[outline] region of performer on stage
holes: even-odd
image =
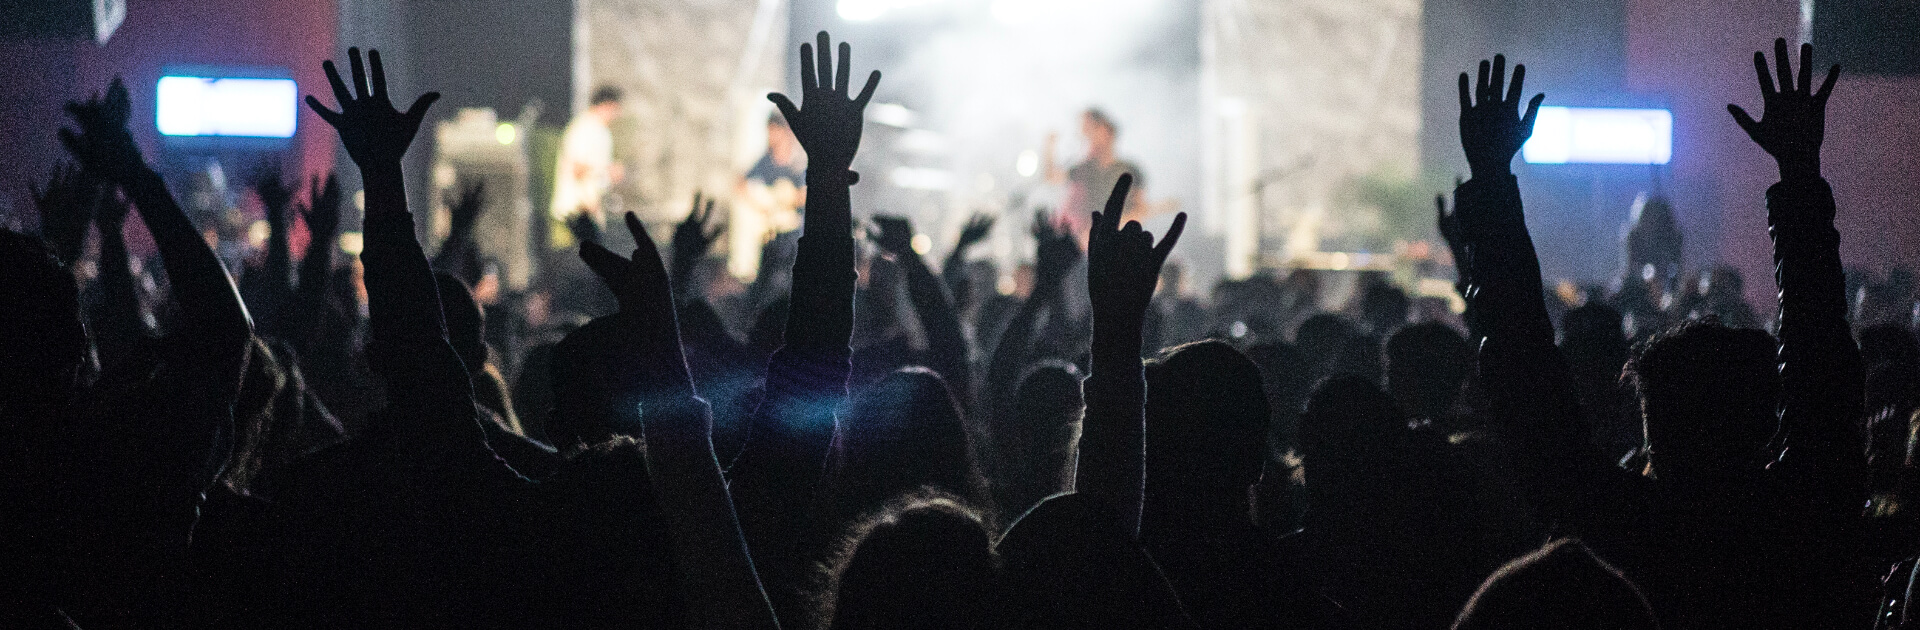
[[[1092,212],[1103,209],[1105,201],[1121,175],[1129,173],[1133,174],[1133,185],[1122,220],[1138,220],[1144,218],[1146,181],[1139,166],[1116,157],[1117,126],[1106,113],[1096,108],[1089,108],[1081,115],[1081,131],[1087,142],[1086,159],[1064,170],[1059,167],[1055,157],[1056,136],[1050,135],[1045,146],[1044,159],[1048,182],[1067,185],[1065,200],[1055,219],[1079,238],[1084,249]]]
[[[803,159],[797,140],[783,118],[775,112],[767,121],[768,150],[736,186],[729,228],[728,270],[737,278],[748,281],[755,277],[760,266],[763,246],[777,237],[798,229],[805,202],[806,188]]]
[[[553,198],[550,206],[551,226],[550,246],[555,249],[569,249],[576,245],[571,233],[566,226],[568,220],[583,213],[597,225],[604,227],[606,223],[603,201],[612,185],[619,183],[624,174],[623,166],[613,160],[613,139],[609,125],[620,113],[621,92],[612,86],[601,86],[592,93],[588,108],[570,122],[563,133],[556,165]]]

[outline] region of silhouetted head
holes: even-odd
[[[1869,411],[1889,405],[1912,405],[1916,397],[1916,388],[1920,386],[1920,344],[1905,326],[1893,324],[1869,326],[1859,332],[1859,342],[1863,364],[1867,373],[1867,402]]]
[[[1412,302],[1406,293],[1383,278],[1372,278],[1363,291],[1360,304],[1363,318],[1372,331],[1378,334],[1385,334],[1398,328],[1406,323]]]
[[[959,629],[998,627],[987,618],[997,605],[998,560],[992,550],[990,532],[980,516],[967,508],[961,500],[935,492],[923,492],[897,500],[856,526],[840,559],[832,566],[822,608],[822,617],[830,616],[832,629],[920,628]]]
[[[488,351],[484,339],[484,313],[474,298],[470,289],[465,282],[445,272],[435,272],[435,278],[449,341],[470,373],[480,372],[488,360]]]
[[[1622,314],[1617,310],[1599,301],[1590,301],[1580,306],[1569,310],[1562,319],[1562,331],[1561,346],[1571,362],[1578,364],[1589,362],[1612,363],[1617,367],[1624,365],[1629,353],[1629,344],[1625,335]]]
[[[622,92],[619,88],[609,85],[603,85],[596,88],[589,99],[589,111],[604,123],[609,122],[618,116],[623,98]]]
[[[1469,343],[1456,331],[1445,324],[1430,322],[1404,326],[1389,338],[1386,348],[1386,384],[1393,398],[1408,415],[1433,418],[1443,416],[1458,396],[1462,386],[1472,370],[1473,352]]]
[[[1660,627],[1643,592],[1619,570],[1593,554],[1587,546],[1573,539],[1560,539],[1507,564],[1485,580],[1452,626],[1456,630],[1487,630],[1551,628],[1573,630],[1654,630]]]
[[[1072,488],[1077,448],[1080,435],[1083,404],[1080,372],[1071,363],[1048,361],[1032,366],[1021,379],[1014,402],[1014,416],[1011,423],[996,423],[994,428],[996,445],[1003,465],[1013,467],[1017,478],[1005,480],[1001,498],[1011,501],[1003,508],[1015,515],[1047,496]]]
[[[1082,132],[1088,142],[1090,155],[1096,157],[1112,157],[1118,132],[1117,126],[1110,116],[1098,108],[1089,108],[1082,114]]]
[[[1357,327],[1345,317],[1328,313],[1319,313],[1308,318],[1299,325],[1295,332],[1294,345],[1317,370],[1331,365],[1347,341],[1358,334]]]
[[[633,410],[640,404],[639,393],[630,390],[632,383],[645,381],[643,362],[635,360],[636,349],[621,342],[628,339],[631,322],[618,320],[627,314],[617,314],[596,319],[571,332],[552,348],[550,369],[554,398],[553,414],[547,419],[546,432],[551,444],[563,450],[576,445],[595,444],[617,435],[637,435],[638,427],[622,426],[633,418]]]
[[[64,400],[77,388],[77,379],[89,351],[89,343],[81,320],[76,279],[55,257],[50,248],[39,239],[0,227],[0,383],[6,383],[0,396],[0,406],[37,401],[50,402]]]
[[[976,508],[985,506],[985,482],[970,439],[962,423],[959,409],[944,380],[934,371],[910,366],[893,372],[855,397],[842,415],[832,483],[835,502],[841,514],[860,514],[873,510],[902,493],[925,486],[962,498]]]
[[[1297,442],[1306,470],[1307,487],[1316,495],[1337,492],[1348,484],[1359,483],[1385,468],[1384,464],[1392,460],[1399,442],[1398,435],[1405,430],[1405,418],[1389,396],[1368,379],[1356,376],[1337,376],[1324,381],[1312,392],[1300,421]]]
[[[1147,390],[1146,421],[1148,513],[1164,518],[1204,520],[1222,524],[1222,519],[1238,519],[1251,523],[1246,512],[1247,489],[1258,481],[1265,456],[1270,411],[1259,368],[1246,356],[1225,342],[1208,340],[1172,348],[1146,365]],[[1230,508],[1238,513],[1213,512]]]
[[[1764,331],[1728,328],[1713,318],[1690,321],[1656,334],[1643,344],[1627,369],[1640,396],[1644,429],[1654,471],[1664,477],[1670,472],[1714,470],[1736,472],[1754,472],[1773,459],[1769,445],[1778,428],[1776,408],[1779,391],[1776,369],[1776,341]]]

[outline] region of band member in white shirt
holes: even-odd
[[[552,226],[550,244],[555,249],[567,249],[575,246],[571,232],[566,228],[567,221],[583,213],[596,224],[604,228],[606,221],[603,203],[610,188],[624,177],[622,165],[614,160],[612,135],[609,125],[621,112],[621,92],[612,86],[602,86],[593,91],[588,107],[569,123],[562,136],[555,170],[554,191],[550,212]]]

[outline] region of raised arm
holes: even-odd
[[[333,256],[340,218],[341,189],[336,177],[331,172],[323,180],[316,176],[310,182],[309,203],[300,211],[311,237],[300,265],[297,293],[302,304],[315,309],[325,301],[333,267]]]
[[[982,409],[988,410],[992,423],[1012,422],[1012,407],[1021,376],[1032,359],[1031,345],[1035,324],[1043,312],[1051,309],[1056,316],[1062,316],[1063,309],[1058,308],[1067,274],[1080,259],[1081,253],[1075,236],[1056,229],[1043,212],[1036,215],[1031,231],[1037,243],[1032,285],[1029,295],[1018,307],[1000,333],[989,358],[985,384],[980,388]],[[1006,432],[994,431],[998,435]]]
[[[116,195],[105,195],[95,214],[95,221],[100,233],[99,281],[102,287],[103,301],[91,321],[104,372],[114,372],[129,365],[150,331],[139,297],[135,279],[130,264],[131,260],[123,235],[124,224],[131,207]]]
[[[819,50],[808,44],[801,45],[802,104],[797,107],[783,94],[769,94],[807,153],[808,207],[792,272],[792,289],[783,345],[770,359],[763,401],[751,418],[747,443],[729,473],[743,527],[769,589],[784,615],[788,610],[788,592],[797,593],[809,574],[798,539],[807,532],[806,516],[825,465],[835,423],[834,409],[847,398],[855,282],[850,187],[859,177],[849,169],[861,138],[864,110],[881,75],[873,71],[858,96],[849,96],[850,47],[840,43],[837,73],[827,33],[819,33]]]
[[[473,235],[479,217],[484,208],[486,196],[484,180],[461,189],[458,195],[450,193],[446,196],[450,217],[449,234],[430,263],[431,268],[451,274],[470,284],[477,283],[479,279],[478,248]]]
[[[1516,465],[1523,483],[1547,511],[1563,512],[1581,506],[1578,497],[1595,488],[1593,481],[1612,467],[1589,443],[1575,396],[1570,369],[1554,344],[1553,327],[1546,311],[1539,262],[1525,222],[1518,186],[1509,166],[1514,155],[1531,134],[1537,110],[1545,95],[1536,95],[1522,108],[1525,68],[1516,64],[1510,90],[1505,79],[1505,58],[1497,55],[1491,63],[1482,60],[1474,89],[1470,95],[1468,75],[1460,74],[1460,134],[1473,176],[1456,189],[1452,232],[1464,242],[1468,262],[1466,295],[1481,342],[1479,365],[1494,417],[1515,443]]]
[[[625,220],[637,246],[631,259],[623,258],[590,241],[581,245],[581,257],[617,296],[621,312],[611,317],[636,369],[623,372],[636,378],[615,388],[632,391],[638,404],[638,434],[643,434],[654,497],[666,516],[690,628],[775,628],[779,627],[750,560],[711,440],[712,414],[706,402],[697,396],[681,345],[667,271],[651,238],[632,212]]]
[[[1119,225],[1132,183],[1131,175],[1121,175],[1103,211],[1094,213],[1088,248],[1088,279],[1093,318],[1092,368],[1083,385],[1086,403],[1076,489],[1115,511],[1125,533],[1138,537],[1145,479],[1144,437],[1146,385],[1141,358],[1143,325],[1164,262],[1185,228],[1186,213],[1180,213],[1159,243],[1135,221]]]
[[[877,244],[899,261],[905,272],[908,293],[928,344],[927,365],[942,375],[954,392],[971,392],[971,365],[968,346],[953,298],[948,293],[946,287],[911,246],[913,227],[902,217],[880,216],[873,219],[879,231],[874,237]],[[960,395],[959,399],[971,404],[971,399]]]
[[[1779,294],[1778,362],[1782,388],[1781,409],[1783,454],[1771,469],[1785,476],[1810,505],[1837,514],[1856,513],[1865,492],[1865,464],[1854,426],[1861,413],[1864,382],[1862,359],[1850,333],[1832,190],[1821,174],[1820,151],[1823,142],[1826,103],[1839,75],[1839,66],[1832,66],[1816,91],[1812,83],[1812,46],[1802,44],[1797,82],[1792,74],[1785,39],[1775,40],[1777,87],[1761,52],[1753,56],[1764,102],[1763,117],[1756,121],[1737,105],[1729,105],[1729,112],[1751,139],[1775,159],[1782,179],[1767,191],[1769,225]]]
[[[159,174],[147,165],[127,129],[131,106],[125,87],[116,78],[104,98],[66,106],[80,130],[60,130],[61,140],[86,169],[119,186],[134,204],[159,249],[181,320],[174,338],[198,368],[218,372],[211,400],[223,400],[228,407],[237,391],[251,326],[250,318],[222,264],[173,198]]]
[[[282,181],[282,172],[279,163],[269,160],[255,177],[252,186],[262,204],[269,230],[263,265],[250,269],[241,277],[241,289],[264,335],[277,336],[285,334],[291,327],[286,320],[294,290],[290,238],[290,213],[294,191]]]
[[[706,197],[702,206],[703,196],[697,191],[691,208],[686,219],[676,226],[671,242],[672,263],[670,269],[672,285],[676,296],[682,299],[703,299],[702,291],[691,286],[699,262],[704,258],[723,231],[721,226],[713,225],[715,200]]]
[[[986,238],[990,234],[995,221],[994,216],[984,213],[975,213],[962,229],[953,249],[943,263],[941,275],[954,304],[963,307],[969,303],[972,296],[971,280],[965,267],[966,257],[970,249]]]
[[[461,447],[485,444],[485,436],[478,422],[468,373],[448,341],[436,285],[428,260],[415,236],[414,221],[407,206],[400,163],[436,93],[421,95],[406,112],[397,111],[390,102],[379,52],[370,51],[364,68],[358,48],[348,49],[355,89],[351,93],[330,59],[322,64],[342,110],[333,112],[309,94],[307,104],[337,130],[349,156],[360,169],[365,186],[364,261],[371,337],[367,350],[371,361],[389,384],[389,417],[409,420],[387,429],[411,432],[422,431]]]

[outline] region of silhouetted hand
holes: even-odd
[[[582,243],[591,242],[598,242],[601,238],[601,230],[585,210],[580,211],[566,221],[566,226],[576,242]]]
[[[1033,291],[1036,295],[1049,296],[1056,294],[1075,263],[1080,259],[1081,252],[1074,235],[1056,227],[1044,212],[1037,213],[1032,232],[1037,244]]]
[[[282,180],[282,169],[276,161],[270,160],[261,165],[260,171],[255,175],[252,187],[262,202],[269,221],[277,226],[283,226],[286,211],[294,193]]]
[[[1120,220],[1132,182],[1131,174],[1123,174],[1115,186],[1103,212],[1094,212],[1088,250],[1089,293],[1096,325],[1102,320],[1137,321],[1143,316],[1150,303],[1166,259],[1183,232],[1187,217],[1184,212],[1176,215],[1172,225],[1157,245],[1151,233],[1144,230],[1137,221],[1129,221],[1122,227]]]
[[[330,173],[323,180],[316,175],[310,180],[309,195],[310,205],[300,208],[301,215],[306,224],[312,239],[319,240],[331,240],[336,234],[340,220],[340,205],[342,194],[341,188],[334,174]]]
[[[80,129],[77,133],[64,128],[59,131],[61,141],[87,171],[114,183],[124,184],[135,175],[147,170],[144,160],[127,127],[131,111],[130,99],[122,81],[117,76],[110,85],[104,99],[96,97],[83,103],[67,103],[66,109]]]
[[[676,226],[671,242],[673,269],[678,278],[691,273],[695,264],[708,253],[724,229],[720,226],[713,224],[715,200],[705,197],[703,206],[703,194],[696,192],[691,210],[685,219]]]
[[[585,263],[615,295],[622,315],[635,319],[631,328],[649,363],[658,360],[664,368],[650,375],[677,389],[684,387],[686,396],[693,395],[691,378],[688,374],[681,346],[674,299],[662,258],[644,226],[634,214],[630,212],[625,215],[626,225],[637,246],[630,259],[621,257],[593,241],[583,241],[580,246],[580,256]]]
[[[1459,75],[1459,96],[1461,108],[1460,129],[1462,143],[1474,178],[1507,173],[1513,156],[1532,134],[1539,106],[1545,94],[1536,94],[1528,103],[1523,114],[1519,108],[1524,85],[1525,65],[1515,64],[1510,90],[1507,88],[1504,55],[1496,55],[1490,64],[1484,60],[1480,63],[1477,81],[1470,96],[1468,75],[1464,72]]]
[[[45,188],[30,191],[39,217],[41,235],[52,247],[63,264],[71,265],[80,255],[83,249],[93,203],[100,193],[100,186],[82,170],[66,163],[56,167]]]
[[[485,181],[475,181],[472,185],[464,188],[457,193],[450,191],[445,195],[445,203],[449,206],[450,222],[450,238],[464,239],[471,234],[485,205]]]
[[[767,96],[779,109],[808,156],[809,170],[821,173],[835,173],[849,169],[862,134],[863,112],[881,76],[879,71],[872,71],[859,94],[849,100],[850,46],[844,42],[840,43],[837,73],[834,68],[829,35],[824,30],[817,35],[818,51],[808,44],[801,46],[801,72],[802,104],[797,108],[785,94],[773,93]]]
[[[1818,91],[1812,89],[1812,44],[1802,44],[1800,51],[1800,67],[1796,84],[1789,62],[1787,43],[1782,37],[1774,42],[1778,87],[1768,71],[1765,54],[1755,51],[1754,64],[1763,97],[1763,117],[1757,122],[1741,107],[1730,103],[1727,108],[1735,120],[1754,142],[1776,159],[1783,180],[1820,177],[1820,150],[1823,142],[1826,103],[1841,70],[1838,64],[1831,66]]]
[[[350,93],[331,59],[322,63],[341,111],[331,111],[312,95],[306,96],[306,103],[338,132],[351,159],[360,166],[397,164],[415,136],[428,108],[440,95],[436,92],[423,93],[405,113],[395,109],[389,98],[384,68],[377,50],[368,51],[371,77],[363,66],[359,49],[355,47],[348,50],[355,90]]]
[[[963,251],[985,239],[991,232],[996,220],[995,216],[985,213],[977,213],[970,217],[962,229],[956,245],[956,251]]]
[[[913,234],[913,229],[909,220],[903,217],[887,215],[877,215],[872,219],[875,229],[868,234],[880,249],[897,258],[903,258],[917,255],[912,248],[911,241]]]

